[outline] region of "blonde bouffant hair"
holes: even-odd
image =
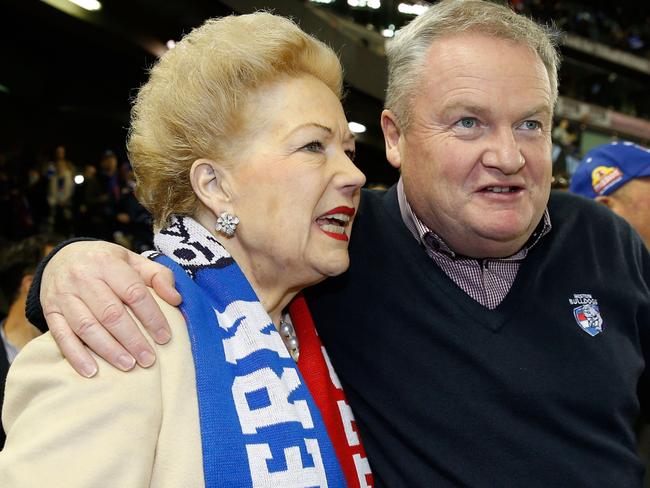
[[[176,46],[161,57],[151,70],[149,80],[139,91],[133,107],[127,149],[137,180],[137,194],[140,201],[153,215],[155,228],[166,225],[171,214],[194,215],[198,201],[191,187],[189,174],[192,162],[205,157],[225,166],[238,145],[238,138],[243,134],[249,121],[243,119],[247,102],[258,88],[286,77],[311,75],[320,80],[340,98],[342,89],[342,69],[337,55],[326,45],[304,32],[291,20],[264,12],[211,19],[185,36]]]

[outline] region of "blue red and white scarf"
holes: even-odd
[[[321,415],[327,393],[317,403],[310,392],[310,381],[306,382],[252,288],[234,260],[206,229],[189,217],[173,217],[171,225],[155,234],[154,242],[160,254],[152,257],[173,270],[177,289],[183,298],[180,308],[187,323],[195,366],[205,483],[206,487],[320,487],[371,486],[372,481],[362,448],[352,435],[352,451],[341,446],[334,447],[332,441],[355,433],[351,414],[346,416],[348,426],[339,420],[336,433],[332,431],[330,415]],[[299,324],[295,324],[299,339],[303,340]],[[350,459],[359,466],[349,471]],[[331,378],[327,370],[315,374]],[[306,353],[301,342],[301,356]],[[341,455],[349,457],[339,462]],[[314,356],[307,351],[307,358]]]

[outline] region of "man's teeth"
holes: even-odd
[[[342,234],[346,233],[344,227],[330,224],[325,224],[320,226],[321,229],[331,233]]]
[[[514,192],[518,189],[515,187],[487,187],[485,190],[491,192],[498,193],[513,192]]]

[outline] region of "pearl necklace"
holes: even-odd
[[[287,314],[281,319],[280,324],[279,331],[286,348],[295,362],[298,362],[299,356],[300,355],[299,344],[290,316]]]

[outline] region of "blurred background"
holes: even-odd
[[[389,0],[166,0],[0,0],[0,216],[0,239],[9,241],[44,232],[63,236],[88,235],[116,241],[138,251],[150,246],[150,220],[133,196],[133,180],[124,147],[131,99],[146,77],[148,67],[186,33],[209,17],[267,9],[296,19],[303,28],[339,51],[346,71],[345,110],[358,139],[357,162],[372,186],[391,185],[399,175],[386,163],[379,121],[386,76],[384,46],[397,30],[427,8],[432,2]],[[582,154],[595,145],[615,139],[628,139],[648,146],[650,134],[650,2],[512,0],[511,7],[534,18],[555,24],[565,32],[561,45],[560,101],[557,107],[553,150],[555,187],[565,188]]]

